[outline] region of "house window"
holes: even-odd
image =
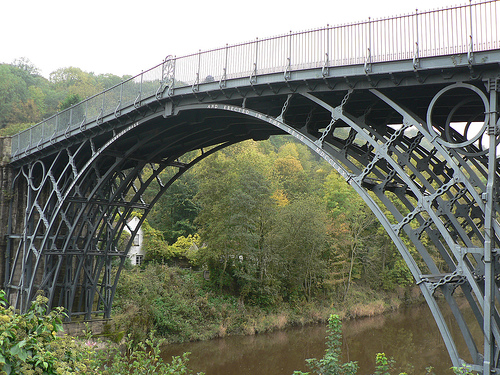
[[[139,234],[136,234],[134,237],[133,242],[133,246],[139,246]]]
[[[140,266],[142,264],[143,260],[143,257],[145,256],[137,254],[135,260],[136,265]]]

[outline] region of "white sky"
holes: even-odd
[[[394,15],[413,13],[415,9],[426,10],[467,3],[463,0],[292,0],[285,1],[267,0],[144,0],[140,1],[94,0],[79,1],[57,0],[3,0],[0,6],[0,63],[11,63],[15,59],[23,57],[29,59],[47,79],[49,74],[59,68],[73,66],[95,74],[110,73],[121,76],[126,74],[135,75],[160,63],[168,54],[180,56],[222,46],[261,38],[330,25],[335,25]]]

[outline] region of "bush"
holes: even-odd
[[[56,335],[58,331],[62,331],[62,320],[63,315],[62,308],[57,308],[47,314],[46,304],[47,298],[39,295],[25,314],[16,314],[12,308],[8,308],[5,296],[5,292],[0,290],[0,339],[0,367],[2,375],[19,374],[27,375],[34,374],[87,374],[92,365],[91,356],[85,345],[67,337],[61,338]]]
[[[358,370],[358,366],[356,362],[341,363],[342,331],[342,324],[339,316],[331,314],[328,321],[327,336],[327,348],[324,357],[320,359],[308,359],[306,360],[308,367],[309,367],[318,374],[329,375],[356,375]],[[294,375],[306,375],[310,373],[303,373],[295,370]]]
[[[147,375],[151,374],[168,375],[190,375],[195,373],[187,367],[189,353],[184,353],[182,357],[178,356],[172,357],[172,363],[165,363],[160,356],[161,352],[160,347],[164,340],[156,339],[152,332],[147,340],[138,344],[134,344],[130,337],[127,341],[127,348],[125,354],[118,350],[107,351],[108,358],[104,357],[103,362],[107,362],[109,357],[111,365],[105,365],[98,373],[102,375],[115,375],[119,374],[136,375]],[[197,373],[197,375],[203,375],[203,373]],[[109,356],[110,351],[114,354]]]
[[[63,330],[62,323],[63,312],[61,307],[48,313],[46,308],[47,298],[42,296],[38,296],[26,314],[17,314],[12,308],[8,308],[4,290],[0,290],[0,375],[55,375],[88,374],[115,375],[119,374],[136,375],[156,374],[163,375],[190,375],[195,373],[187,367],[189,353],[185,353],[182,357],[173,357],[171,363],[165,363],[160,356],[160,347],[163,341],[154,338],[152,333],[144,342],[134,343],[129,336],[124,353],[115,347],[107,345],[102,349],[95,348],[97,343],[91,340],[76,340],[68,336],[60,337],[56,333]]]

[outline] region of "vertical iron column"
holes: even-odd
[[[493,224],[495,217],[494,207],[495,199],[496,165],[497,167],[496,154],[497,122],[497,88],[498,80],[487,82],[490,95],[490,104],[488,114],[488,129],[489,143],[488,166],[488,180],[486,190],[486,194],[482,197],[485,201],[485,232],[484,251],[485,273],[484,298],[483,314],[484,314],[483,328],[484,332],[484,349],[483,372],[484,375],[496,373],[495,369],[498,365],[494,362],[495,344],[492,332],[492,318],[494,306],[495,269],[495,259],[496,253],[494,238],[495,240],[495,232]]]

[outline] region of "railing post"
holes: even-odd
[[[141,72],[140,77],[141,77],[140,82],[140,84],[139,93],[134,102],[134,105],[136,108],[140,106],[140,103],[142,99],[142,92],[143,78],[144,72]]]
[[[472,65],[473,63],[473,29],[472,10],[472,0],[469,0],[470,20],[470,29],[469,42],[468,57],[468,61],[469,65]]]
[[[114,112],[115,118],[119,116],[120,113],[119,112],[121,108],[122,101],[123,95],[123,81],[120,85],[120,95],[119,100],[116,107]]]
[[[192,91],[194,92],[198,92],[199,90],[199,85],[200,79],[199,81],[200,75],[201,56],[201,50],[199,50],[198,55],[198,65],[195,82],[193,83],[192,87]]]
[[[226,87],[227,72],[228,54],[228,45],[226,42],[225,53],[225,60],[224,64],[223,73],[219,82],[219,86],[221,89]]]
[[[329,75],[329,45],[330,47],[329,38],[329,24],[327,24],[326,31],[326,46],[325,51],[326,49],[325,56],[325,60],[324,65],[322,71],[322,76],[325,77]]]
[[[291,61],[292,41],[292,32],[291,29],[288,38],[289,38],[288,49],[288,55],[284,73],[284,78],[285,80],[289,80],[291,76],[290,69],[291,71]]]
[[[173,58],[172,67],[172,76],[170,84],[170,86],[167,93],[169,96],[173,95],[174,91],[175,81],[175,71],[177,62],[177,58],[174,54]]]
[[[365,73],[367,73],[371,72],[371,64],[372,60],[371,55],[371,17],[369,17],[368,20],[368,40],[367,55],[365,59],[364,69]]]
[[[257,81],[257,71],[258,53],[258,44],[259,40],[260,39],[256,38],[255,45],[255,58],[254,63],[253,70],[250,76],[250,84],[256,83]]]
[[[413,59],[413,69],[416,70],[420,67],[419,63],[419,27],[418,21],[419,23],[418,13],[418,9],[416,9],[415,18],[415,49]]]
[[[498,116],[497,92],[498,88],[499,80],[488,81],[488,88],[490,96],[490,100],[488,112],[488,132],[489,140],[488,163],[488,179],[486,189],[486,193],[483,193],[483,200],[485,201],[484,222],[484,260],[485,268],[484,275],[485,279],[484,282],[483,321],[484,343],[483,373],[484,375],[493,373],[494,369],[498,364],[495,363],[495,340],[492,333],[495,296],[495,265],[497,261],[495,245],[495,228],[494,224],[496,216],[495,208],[496,204],[496,188],[497,180],[496,176],[497,164],[497,157],[496,152],[498,132],[497,124]]]

